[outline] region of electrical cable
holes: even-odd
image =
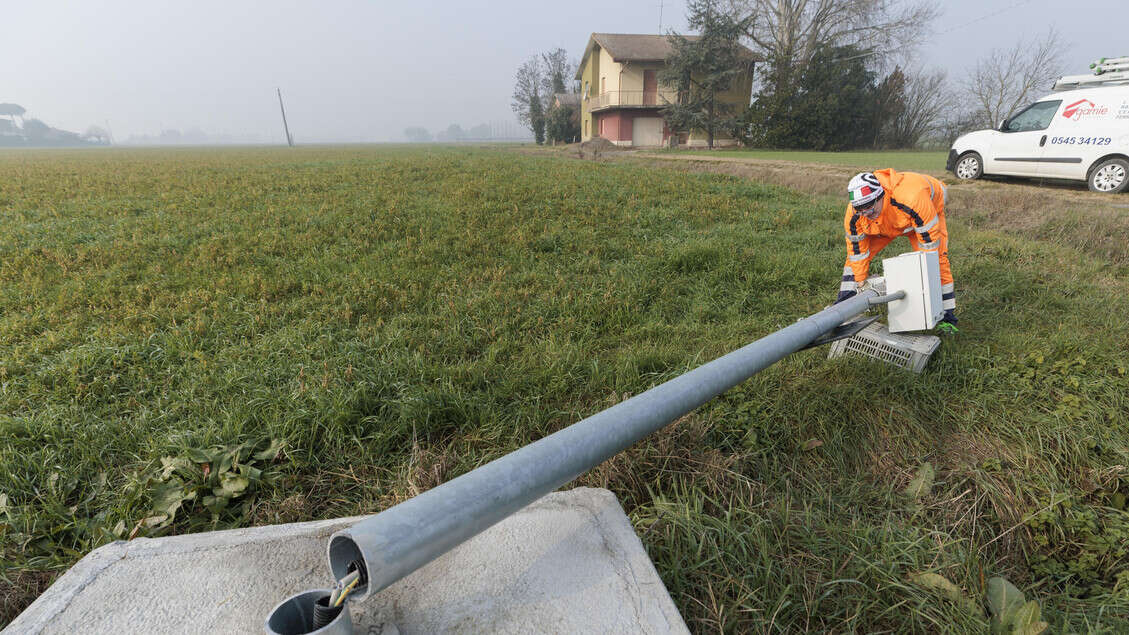
[[[332,606],[336,607],[341,605],[349,594],[359,582],[359,576],[350,583],[342,590],[335,603],[332,604]]]
[[[355,570],[337,582],[334,586],[328,602],[329,606],[337,606],[341,603],[338,601],[344,597],[343,588],[348,586],[350,591],[359,581],[360,575],[359,570]]]

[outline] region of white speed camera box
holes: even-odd
[[[939,261],[937,252],[911,252],[883,260],[884,275],[887,293],[905,290],[905,298],[888,303],[889,332],[919,331],[932,329],[943,315]]]

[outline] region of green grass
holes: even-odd
[[[0,260],[0,582],[8,620],[53,575],[99,544],[121,538],[376,512],[824,307],[836,294],[843,255],[840,201],[717,175],[463,149],[351,148],[3,153]],[[983,613],[911,583],[913,572],[940,572],[979,604],[987,577],[1003,574],[1038,602],[1056,631],[1125,632],[1129,627],[1129,471],[1126,245],[1112,260],[1078,248],[1086,208],[1057,210],[1054,228],[1021,233],[987,219],[992,210],[953,208],[949,220],[963,334],[944,345],[920,377],[860,360],[826,360],[824,350],[793,355],[578,480],[617,493],[690,627],[696,631],[968,632],[987,628]],[[937,468],[936,484],[918,501],[901,493],[924,461]]]
[[[733,149],[735,150],[693,151],[680,150],[672,152],[694,156],[702,156],[757,159],[779,161],[792,161],[810,163],[821,163],[871,169],[890,167],[900,170],[915,170],[936,173],[944,172],[947,155],[947,151],[859,151],[835,152],[771,150],[755,149]]]

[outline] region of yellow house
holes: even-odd
[[[678,100],[677,92],[669,87],[659,85],[658,74],[672,50],[671,38],[663,35],[592,33],[584,52],[575,78],[581,82],[581,137],[584,142],[598,136],[621,146],[659,146],[668,143],[672,134],[661,115],[661,108]],[[760,59],[749,49],[742,47],[747,53],[748,68],[726,93],[720,94],[719,99],[739,112],[750,104],[754,64]],[[688,146],[707,146],[705,130],[696,130],[679,136],[678,144]],[[715,145],[737,145],[737,140],[723,133],[715,133]],[[695,40],[699,36],[684,36],[689,40]]]

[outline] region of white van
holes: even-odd
[[[998,130],[980,130],[963,135],[954,142],[945,168],[961,179],[975,179],[985,174],[1080,180],[1087,181],[1091,191],[1113,193],[1129,189],[1129,84],[1090,87],[1054,93],[1037,101],[1002,122]]]

